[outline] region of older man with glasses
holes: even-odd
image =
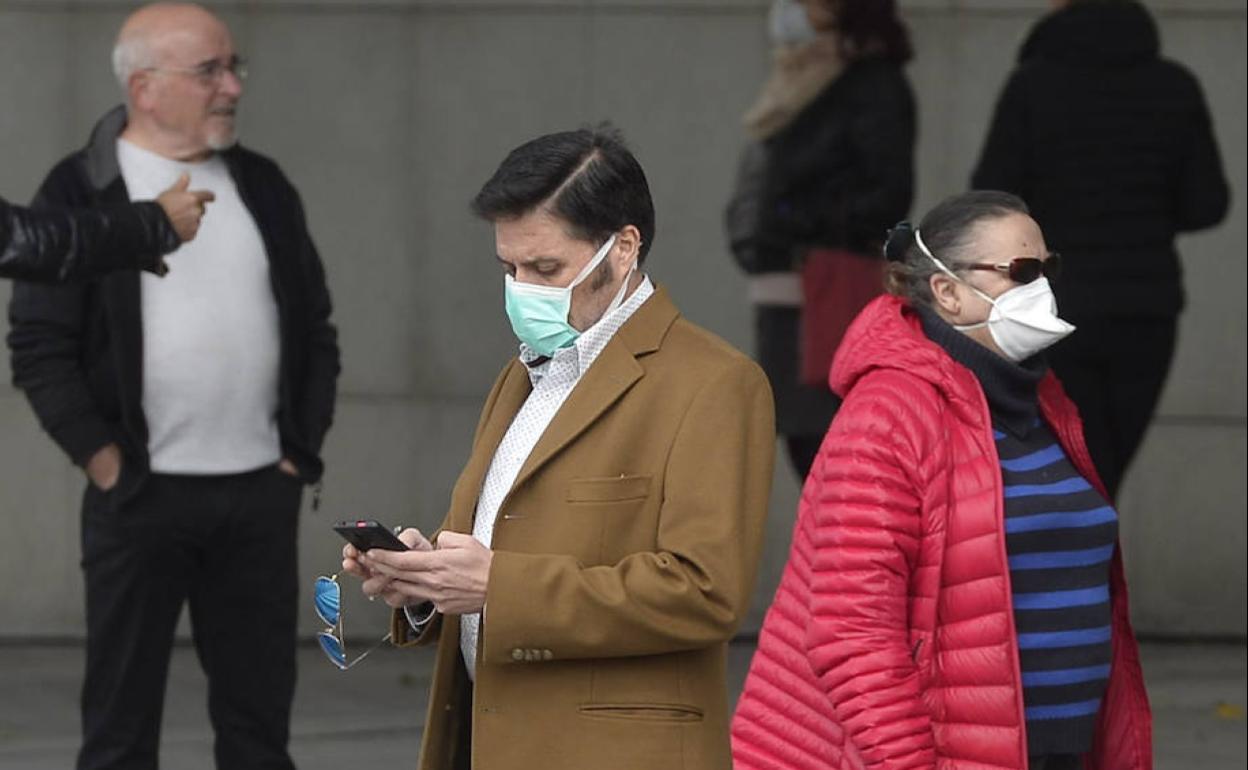
[[[208,677],[217,767],[233,770],[292,768],[287,746],[295,675],[297,521],[303,487],[321,477],[320,446],[332,419],[339,359],[323,268],[307,229],[298,193],[272,161],[236,144],[235,117],[246,71],[224,22],[197,5],[160,3],[137,10],[121,28],[112,61],[127,101],[100,120],[87,146],[54,167],[37,195],[36,206],[101,205],[150,198],[184,173],[216,200],[177,269],[161,281],[132,271],[70,288],[18,284],[10,308],[13,371],[46,431],[87,474],[82,520],[88,639],[80,770],[157,767],[161,712],[173,633],[183,605],[188,603],[199,657]]]

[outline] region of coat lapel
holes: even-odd
[[[642,376],[643,371],[630,350],[613,340],[604,349],[572,391],[540,438],[519,472],[511,489],[518,488],[558,452],[582,433],[604,412],[622,396]]]
[[[449,528],[454,531],[467,533],[472,531],[476,503],[486,475],[495,453],[508,428],[532,390],[525,366],[517,359],[513,359],[487,415],[462,476],[463,490],[470,490],[471,494],[464,494],[448,520]]]
[[[679,314],[664,290],[660,287],[623,325],[584,374],[537,443],[522,467],[512,487],[512,492],[522,485],[565,447],[585,431],[644,375],[644,370],[637,360],[639,356],[657,350],[663,337]]]
[[[575,387],[533,449],[512,486],[513,492],[588,428],[632,387],[645,373],[637,358],[658,349],[663,337],[679,315],[663,288],[657,287],[655,292],[617,332]],[[492,406],[487,405],[488,413],[461,479],[463,494],[448,518],[449,529],[471,533],[477,500],[496,451],[512,422],[532,390],[526,367],[516,358],[511,364]]]

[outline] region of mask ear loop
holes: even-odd
[[[937,259],[922,239],[921,232],[917,228],[914,232],[915,242],[923,254],[952,279],[964,285],[974,293],[995,308],[996,304],[995,300],[979,289],[957,275],[947,266],[941,260]],[[988,326],[987,320],[972,324],[956,325],[953,327],[960,331],[968,331]]]
[[[616,235],[612,234],[603,244],[591,259],[566,288],[568,290],[574,289],[578,285],[584,281],[594,270],[598,268],[616,242]]]
[[[624,301],[626,291],[632,276],[638,270],[638,259],[635,257],[624,277],[620,287],[617,291],[611,303],[609,304],[602,317],[604,319],[613,313],[621,307]],[[614,243],[614,234],[610,243]]]

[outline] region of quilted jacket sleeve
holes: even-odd
[[[810,593],[809,622],[805,635],[808,658],[840,724],[867,767],[890,770],[935,767],[933,735],[928,712],[921,698],[919,672],[909,647],[907,601],[911,573],[917,561],[921,531],[920,502],[923,496],[916,473],[926,453],[915,426],[938,419],[935,411],[924,408],[933,401],[930,390],[899,373],[865,377],[848,395],[803,492],[803,519],[814,547]]]
[[[1230,194],[1208,107],[1198,82],[1190,75],[1185,78],[1185,96],[1188,104],[1186,126],[1190,134],[1180,143],[1182,151],[1173,197],[1176,208],[1176,223],[1180,231],[1192,231],[1214,226],[1226,216],[1230,201]]]
[[[24,391],[42,427],[75,463],[84,467],[97,450],[119,439],[117,426],[101,409],[89,387],[83,365],[87,328],[89,284],[81,282],[51,285],[18,280],[15,284],[9,306],[10,331],[7,339],[10,351],[13,385]],[[76,164],[71,156],[50,172],[33,199],[31,209],[36,215],[55,216],[49,212],[59,209],[86,207],[96,203],[85,195]]]

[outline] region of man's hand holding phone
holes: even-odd
[[[416,601],[407,600],[396,605],[392,599],[398,600],[402,594],[398,587],[393,586],[394,579],[374,572],[365,564],[366,558],[361,550],[354,544],[348,542],[343,548],[343,571],[363,579],[362,590],[371,599],[381,595],[390,606],[400,606],[427,601],[423,598]],[[434,545],[416,528],[407,528],[398,534],[397,539],[411,551],[434,551]]]
[[[361,562],[361,557],[364,552],[356,543],[349,542],[344,545],[342,553],[343,557],[342,568],[346,572],[366,580],[374,576]],[[409,550],[422,551],[432,551],[434,547],[418,529],[408,528],[401,531],[397,536],[398,540]],[[341,528],[337,528],[342,535]]]
[[[451,614],[464,614],[480,612],[484,605],[493,552],[470,535],[443,530],[438,536],[436,547],[417,530],[408,528],[397,536],[407,550],[372,547],[362,552],[360,542],[343,547],[343,571],[363,578],[362,591],[371,598],[380,596],[390,607],[399,608],[431,601],[440,612]],[[349,531],[341,531],[345,538],[353,534]]]
[[[430,601],[443,614],[468,614],[483,611],[493,552],[470,535],[444,530],[437,537],[434,550],[397,552],[374,549],[356,559],[377,581],[388,579],[392,581],[381,595],[390,606],[397,608]]]

